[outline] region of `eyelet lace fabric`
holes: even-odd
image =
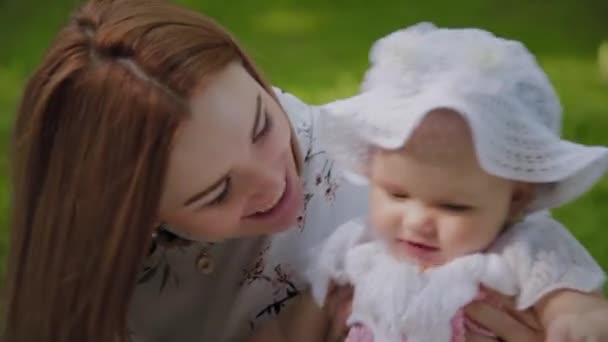
[[[483,285],[506,295],[515,296],[517,310],[524,310],[532,306],[545,295],[557,289],[572,289],[588,293],[601,289],[605,281],[605,274],[593,259],[566,228],[543,211],[528,216],[521,222],[509,228],[487,251],[459,257],[441,266],[424,271],[403,260],[398,260],[391,255],[381,241],[369,239],[368,227],[362,219],[353,220],[339,227],[331,237],[314,251],[315,262],[308,274],[312,286],[313,296],[318,303],[323,304],[330,280],[345,284],[352,284],[355,289],[351,316],[347,322],[358,330],[350,336],[354,340],[393,342],[418,342],[427,341],[446,342],[457,341],[465,321],[456,319],[464,306],[479,296],[479,286]]]

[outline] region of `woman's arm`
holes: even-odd
[[[608,339],[608,302],[597,293],[586,293],[570,290],[559,290],[551,293],[543,298],[535,307],[543,325],[547,329],[548,340],[553,341],[594,340],[598,341]]]

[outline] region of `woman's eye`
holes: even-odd
[[[207,206],[214,206],[222,204],[226,199],[228,196],[230,191],[231,179],[227,177],[223,190],[218,195],[218,196],[208,203]]]
[[[266,110],[263,115],[263,118],[258,125],[257,129],[256,127],[256,132],[254,137],[253,140],[254,143],[260,138],[264,137],[269,131],[271,127],[272,122],[270,116]]]

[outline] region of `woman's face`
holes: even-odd
[[[206,81],[194,94],[191,101],[192,114],[177,130],[169,163],[167,176],[160,206],[160,219],[167,224],[179,235],[196,240],[220,240],[228,238],[257,235],[282,231],[295,222],[302,208],[302,187],[298,177],[292,148],[290,124],[285,114],[277,103],[249,74],[240,63],[233,63]]]

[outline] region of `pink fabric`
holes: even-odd
[[[356,324],[350,327],[349,332],[344,342],[373,342],[374,340],[372,332],[366,327],[360,324]]]

